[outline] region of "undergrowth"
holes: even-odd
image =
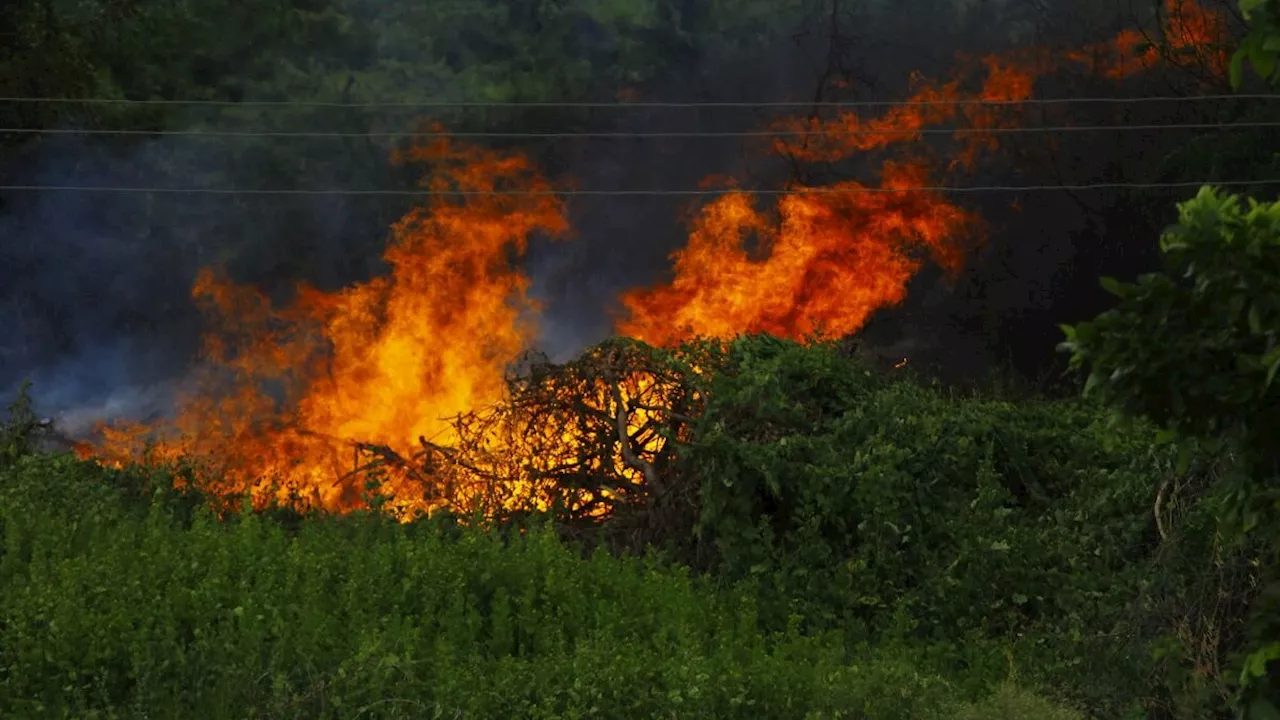
[[[0,587],[0,714],[6,717],[414,717],[947,718],[1078,717],[1037,698],[1011,686],[975,703],[951,680],[920,670],[905,652],[884,652],[856,661],[837,635],[765,629],[753,597],[654,560],[597,553],[585,561],[545,529],[503,534],[432,521],[401,525],[373,515],[306,519],[293,532],[273,519],[250,511],[223,522],[203,506],[187,514],[168,497],[145,506],[121,487],[137,487],[137,478],[65,457],[27,455],[0,472]]]
[[[877,375],[829,343],[802,345],[759,336],[693,352],[718,364],[696,382],[702,409],[675,442],[664,482],[696,504],[693,530],[653,539],[662,550],[639,554],[566,530],[554,515],[505,525],[446,515],[401,524],[375,511],[333,517],[278,508],[215,513],[180,468],[136,467],[123,471],[32,450],[37,424],[10,423],[0,473],[0,714],[10,717],[517,717],[1182,718],[1227,717],[1233,682],[1227,670],[1239,649],[1258,572],[1250,546],[1223,546],[1215,518],[1220,458],[1204,453],[1177,459],[1142,422],[1119,423],[1092,402],[958,396],[903,374]],[[627,527],[641,527],[649,509],[638,503]]]

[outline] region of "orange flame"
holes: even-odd
[[[568,229],[561,202],[552,195],[471,195],[460,202],[442,193],[398,222],[386,257],[391,274],[332,294],[301,287],[293,304],[279,310],[254,289],[235,286],[206,271],[198,279],[192,293],[220,326],[206,337],[205,358],[210,364],[196,392],[185,398],[174,424],[180,435],[152,449],[152,457],[194,456],[212,463],[207,476],[217,479],[219,494],[250,492],[261,499],[273,492],[298,494],[310,504],[333,510],[357,507],[361,488],[354,482],[337,482],[352,470],[353,441],[378,443],[408,455],[420,437],[449,439],[448,417],[501,400],[505,386],[504,371],[533,337],[526,278],[509,268],[508,254],[523,252],[528,236],[537,232],[560,234]],[[544,193],[550,189],[523,157],[458,146],[440,140],[412,149],[404,159],[432,164],[434,171],[426,187],[435,192],[487,193],[510,188]],[[139,458],[147,428],[134,427],[109,431],[97,456],[120,463]],[[402,510],[428,505],[420,488],[406,487],[393,476],[384,490],[395,496]]]
[[[569,229],[563,205],[524,157],[435,140],[397,158],[430,165],[431,200],[396,223],[386,257],[390,274],[331,294],[300,286],[292,302],[278,307],[256,289],[235,285],[211,270],[201,272],[191,292],[215,324],[204,340],[203,366],[171,425],[118,424],[102,428],[102,440],[79,451],[105,463],[194,458],[207,489],[224,498],[247,493],[260,503],[277,498],[334,511],[360,507],[363,475],[354,461],[362,445],[407,458],[429,439],[447,447],[463,431],[448,418],[508,400],[505,371],[533,339],[536,305],[525,295],[530,281],[509,265],[535,232],[561,236]],[[847,181],[824,187],[794,187],[769,208],[730,178],[709,176],[703,186],[730,189],[697,213],[686,247],[674,254],[674,278],[664,285],[624,293],[618,332],[659,346],[697,335],[721,338],[760,332],[801,340],[818,331],[841,336],[858,331],[877,309],[904,301],[910,279],[928,259],[954,274],[982,226],[979,217],[930,187],[947,172],[971,169],[982,155],[999,149],[995,130],[1016,124],[1021,102],[1033,98],[1037,79],[1066,61],[1120,79],[1169,59],[1193,53],[1217,72],[1226,73],[1225,21],[1188,0],[1165,0],[1161,46],[1150,46],[1134,31],[1059,57],[1037,50],[960,61],[957,76],[939,84],[916,74],[909,102],[874,118],[848,112],[833,117],[783,120],[773,128],[803,136],[775,143],[775,149],[801,161],[830,163],[863,156],[878,163],[879,186]],[[564,498],[557,488],[533,488],[534,478],[555,478],[563,467],[624,480],[605,496],[620,494],[652,477],[647,461],[667,444],[658,428],[680,391],[678,381],[639,372],[617,377],[607,362],[602,375],[550,381],[543,391],[578,395],[574,413],[531,416],[549,403],[509,404],[475,422],[481,456],[464,473],[500,479],[514,495]],[[405,516],[440,505],[442,493],[403,473],[389,472],[382,490]],[[940,160],[937,145],[923,145],[924,129],[956,123],[952,149]],[[612,436],[622,449],[614,456],[586,446],[586,438]],[[572,497],[576,509],[591,516],[600,497]],[[897,158],[871,158],[869,154],[904,148]],[[496,195],[507,190],[532,190],[536,195]],[[1002,102],[996,106],[965,104],[972,99]],[[441,471],[441,483],[453,482],[457,473]]]
[[[975,238],[979,219],[928,187],[938,165],[922,148],[913,160],[882,160],[882,186],[875,193],[854,182],[839,183],[818,195],[803,187],[779,200],[775,218],[760,210],[749,193],[728,193],[705,207],[694,223],[687,246],[673,254],[674,277],[668,284],[627,292],[621,300],[626,314],[617,324],[621,333],[659,344],[672,344],[693,335],[725,338],[744,332],[764,332],[800,340],[819,329],[838,335],[857,332],[876,309],[897,304],[905,298],[907,283],[921,265],[921,249],[952,274],[960,268],[965,240]],[[972,169],[981,155],[999,149],[997,129],[1017,126],[1022,101],[1032,99],[1037,79],[1063,65],[1063,59],[1043,50],[1032,49],[971,61],[962,57],[957,78],[937,84],[916,73],[912,79],[916,89],[906,102],[873,119],[845,111],[832,118],[792,118],[775,124],[775,129],[803,138],[776,140],[774,148],[796,161],[830,163],[899,145],[920,144],[926,127],[957,123],[948,170]],[[1066,61],[1085,62],[1111,78],[1149,68],[1167,56],[1199,52],[1218,73],[1225,72],[1226,54],[1220,51],[1226,22],[1189,0],[1165,0],[1163,23],[1164,46],[1135,55],[1134,34],[1126,31],[1110,42],[1065,55]],[[964,93],[966,74],[976,68],[984,74],[976,92]],[[747,250],[754,238],[757,251]]]
[[[1067,53],[1067,59],[1083,65],[1110,79],[1121,80],[1152,69],[1166,61],[1182,66],[1184,60],[1191,59],[1208,69],[1212,76],[1219,79],[1226,77],[1230,63],[1229,40],[1230,34],[1227,22],[1221,15],[1205,8],[1193,0],[1164,0],[1161,6],[1159,33],[1151,35],[1132,29],[1122,31],[1110,41],[1087,46],[1083,49]]]
[[[962,257],[961,248],[953,242],[959,229],[975,225],[978,219],[934,194],[909,191],[925,182],[919,166],[886,164],[882,192],[867,192],[859,183],[842,183],[830,188],[831,194],[790,194],[779,201],[776,221],[756,208],[751,195],[733,192],[706,206],[695,223],[689,244],[674,255],[675,278],[670,285],[627,293],[622,299],[632,316],[618,325],[621,334],[664,346],[694,335],[725,338],[744,333],[767,333],[801,340],[818,330],[835,335],[853,333],[879,306],[904,299],[907,282],[922,262],[913,251],[923,248],[945,267],[958,268]],[[753,233],[758,239],[763,260],[753,258],[746,241]]]

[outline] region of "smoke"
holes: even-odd
[[[177,372],[194,339],[191,311],[183,303],[194,265],[184,261],[183,242],[192,240],[155,226],[154,206],[143,196],[81,193],[23,193],[10,196],[0,217],[0,246],[4,264],[0,276],[0,326],[9,329],[0,336],[0,394],[7,394],[23,379],[32,379],[36,406],[53,414],[84,404],[104,403],[122,387],[148,384]],[[144,143],[123,154],[109,154],[79,141],[44,142],[11,160],[0,174],[10,181],[43,185],[120,185],[155,182],[158,178],[144,169],[171,153],[157,143]]]
[[[0,215],[0,323],[11,330],[0,337],[0,394],[11,394],[21,380],[32,379],[36,402],[44,413],[80,417],[148,415],[163,409],[165,395],[190,367],[197,348],[201,321],[189,298],[189,288],[198,267],[222,266],[235,281],[252,283],[283,299],[300,280],[329,290],[380,272],[380,253],[390,225],[406,208],[406,202],[335,197],[224,196],[189,194],[66,193],[11,193]],[[157,187],[409,187],[418,169],[389,167],[387,144],[340,140],[166,137],[125,144],[115,137],[102,142],[44,137],[6,160],[0,175],[16,184]],[[687,237],[683,218],[695,200],[681,197],[573,197],[570,208],[575,235],[569,242],[535,241],[525,262],[534,295],[544,302],[540,348],[562,360],[611,334],[620,291],[661,280],[671,254]],[[534,157],[559,179],[585,189],[688,189],[712,173],[748,177],[765,185],[786,179],[778,167],[763,173],[754,168],[765,154],[732,138],[562,140]],[[677,102],[802,100],[812,92],[808,79],[819,51],[815,37],[798,43],[779,31],[762,45],[709,44],[702,52],[687,55],[662,79],[649,81],[640,99]],[[168,128],[339,130],[406,129],[408,118],[388,119],[388,113],[290,111],[284,123],[271,114],[188,112],[167,122]],[[714,111],[672,109],[619,111],[612,120],[591,119],[594,128],[622,132],[758,130],[763,114],[739,108]],[[602,57],[623,53],[620,38],[589,22],[578,29],[585,52]],[[375,47],[405,63],[403,28],[382,24]],[[467,97],[460,87],[433,78],[438,97]],[[316,51],[280,49],[286,55]]]
[[[355,229],[365,216],[387,217],[379,206],[354,207],[350,200],[311,196],[288,197],[114,192],[18,192],[7,195],[0,217],[0,328],[0,396],[11,396],[23,380],[32,380],[32,394],[38,410],[78,425],[112,417],[144,418],[164,410],[171,387],[189,370],[199,344],[201,319],[189,296],[197,269],[216,265],[277,295],[286,294],[299,279],[323,286],[337,286],[376,272],[376,249],[390,222]],[[9,158],[0,171],[6,183],[57,186],[161,188],[169,187],[262,187],[268,183],[274,159],[267,149],[185,137],[165,137],[122,146],[62,138],[38,142]],[[322,171],[308,181],[332,188],[338,181]]]
[[[48,193],[9,193],[0,203],[0,396],[31,378],[38,409],[80,429],[97,419],[163,414],[196,355],[201,320],[188,295],[199,267],[224,267],[235,281],[251,283],[282,299],[301,280],[328,290],[378,273],[388,228],[407,208],[406,200],[375,198]],[[1114,2],[981,3],[923,0],[831,4],[816,1],[797,4],[796,28],[741,26],[689,43],[674,42],[671,67],[633,88],[642,100],[673,102],[765,102],[831,99],[896,100],[907,95],[909,71],[946,78],[958,51],[993,51],[1020,43],[1067,44],[1107,38],[1121,12]],[[903,306],[881,312],[865,340],[960,375],[980,374],[1025,340],[1030,367],[1051,352],[1056,324],[1098,306],[1078,300],[1096,273],[1108,271],[1112,246],[1154,245],[1154,233],[1129,216],[1124,226],[1112,222],[1118,197],[1095,194],[1082,197],[1023,196],[974,201],[992,222],[987,244],[954,284],[932,272],[917,277]],[[420,169],[390,167],[387,143],[327,139],[207,139],[168,137],[124,144],[43,138],[10,155],[0,168],[4,183],[157,187],[190,186],[258,188],[409,187]],[[535,239],[522,263],[543,309],[538,347],[561,361],[612,333],[621,291],[666,280],[670,254],[687,240],[687,217],[705,198],[642,196],[575,196],[568,200],[573,236],[566,241]],[[691,189],[713,174],[733,177],[745,188],[782,186],[796,170],[750,138],[559,139],[530,152],[560,185],[592,190]],[[1086,182],[1113,177],[1119,159],[1143,155],[1147,166],[1181,140],[1167,133],[1158,139],[1071,138],[1054,164],[1010,153],[1012,163],[984,168],[963,184]],[[578,121],[583,128],[621,132],[755,132],[790,109],[711,108],[606,109]],[[352,131],[404,129],[408,122],[371,112],[291,111],[287,122],[263,114],[176,118],[167,126]],[[406,23],[381,22],[368,46],[387,53],[389,66],[434,59],[407,57]],[[591,59],[622,58],[629,45],[597,24],[583,23],[578,41]],[[366,57],[337,85],[387,98]],[[466,98],[474,76],[423,78],[435,97]],[[1073,79],[1039,91],[1047,95],[1093,94],[1117,89]],[[835,167],[811,170],[847,179],[866,172],[863,158]],[[689,24],[710,4],[682,3]],[[384,75],[406,85],[418,82],[399,69]],[[1124,267],[1135,272],[1146,262],[1140,255]],[[612,100],[613,88],[601,88],[596,99]],[[1150,86],[1168,95],[1167,77]],[[1071,119],[1089,122],[1080,107]]]

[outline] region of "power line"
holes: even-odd
[[[35,128],[0,128],[0,133],[49,135],[238,137],[245,138],[268,137],[295,138],[379,138],[420,137],[557,139],[578,138],[608,139],[748,137],[805,137],[817,135],[850,136],[898,136],[976,134],[1013,134],[1141,131],[1254,129],[1280,127],[1280,122],[1256,121],[1258,122],[1121,125],[1057,126],[979,128],[930,128],[891,130],[851,129],[780,130],[774,131],[670,131],[636,132],[583,131],[517,132],[486,131],[436,132],[409,131],[395,132],[168,130]]]
[[[1072,191],[1115,189],[1172,189],[1201,187],[1206,185],[1224,187],[1280,184],[1280,178],[1233,181],[1196,181],[1153,183],[1107,183],[1011,186],[930,186],[895,188],[861,186],[857,187],[739,190],[727,189],[547,190],[448,191],[421,189],[398,190],[390,189],[261,189],[104,186],[9,185],[0,185],[0,191],[181,194],[240,195],[370,196],[559,196],[564,197],[587,196],[681,196],[690,197],[713,196],[736,192],[760,195],[900,193],[911,192],[946,193]]]
[[[973,99],[901,101],[868,101],[664,102],[534,102],[456,101],[352,102],[324,101],[241,101],[154,99],[21,97],[0,97],[0,103],[214,107],[301,108],[398,108],[402,109],[451,108],[545,108],[568,109],[737,108],[805,108],[822,107],[845,108],[871,108],[953,106],[984,106],[1177,102],[1237,100],[1280,100],[1280,94],[1224,94],[1218,95],[1178,96],[1039,98],[1020,100],[995,100]]]

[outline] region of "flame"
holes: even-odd
[[[565,507],[582,517],[599,517],[656,481],[669,438],[680,438],[703,398],[686,377],[668,373],[637,350],[593,350],[567,369],[515,382],[506,373],[533,339],[538,308],[526,295],[530,280],[511,266],[533,234],[564,235],[569,229],[563,203],[524,156],[435,140],[398,154],[397,161],[427,164],[432,198],[393,225],[385,276],[330,293],[303,286],[283,305],[207,269],[200,273],[191,292],[210,320],[200,366],[171,423],[113,423],[77,452],[107,464],[190,460],[204,489],[224,499],[248,494],[257,504],[278,500],[337,512],[362,507],[365,480],[378,478],[393,510],[408,518],[464,497],[485,495],[490,507]],[[807,164],[860,160],[880,181],[791,187],[768,205],[730,177],[708,176],[702,186],[726,191],[695,213],[687,244],[674,254],[670,282],[624,293],[618,334],[664,347],[696,335],[725,339],[749,332],[792,338],[856,333],[876,310],[904,301],[910,279],[930,260],[954,275],[983,228],[981,218],[933,187],[1000,148],[996,130],[1016,126],[1040,78],[1069,62],[1115,80],[1191,54],[1221,75],[1226,73],[1225,21],[1188,0],[1165,0],[1160,42],[1149,46],[1136,31],[1062,55],[1037,49],[958,60],[955,76],[942,82],[914,74],[909,102],[871,118],[855,112],[782,120],[771,127],[801,136],[774,142],[774,149]],[[924,130],[951,125],[950,146],[925,142]],[[525,195],[492,194],[509,190],[533,191]],[[706,363],[690,360],[695,376]]]
[[[1122,30],[1114,39],[1067,53],[1067,59],[1091,68],[1094,72],[1113,80],[1121,80],[1152,69],[1167,61],[1179,66],[1184,59],[1191,58],[1210,72],[1213,78],[1221,79],[1227,76],[1230,63],[1229,43],[1230,33],[1226,18],[1205,8],[1193,0],[1163,0],[1159,20],[1159,33],[1151,35],[1135,29]]]
[[[744,333],[767,333],[801,340],[819,331],[839,336],[857,331],[878,307],[904,299],[907,282],[922,263],[915,250],[924,249],[945,267],[959,269],[963,250],[953,242],[957,229],[977,224],[977,218],[936,195],[909,191],[924,183],[919,166],[888,164],[884,169],[883,192],[860,193],[864,186],[852,182],[833,185],[831,194],[790,194],[778,203],[777,220],[758,208],[749,193],[733,192],[706,206],[695,223],[688,245],[674,255],[675,278],[670,285],[627,293],[623,299],[632,316],[619,325],[620,333],[658,345],[669,345],[691,336],[728,337]],[[751,234],[758,238],[763,260],[753,258],[746,241]]]
[[[914,73],[914,90],[906,102],[870,119],[856,112],[842,112],[831,118],[790,118],[774,124],[775,129],[802,139],[778,139],[774,149],[796,161],[832,163],[906,145],[911,157],[879,160],[882,181],[876,193],[856,182],[837,183],[819,194],[804,186],[782,197],[772,213],[759,208],[759,201],[745,192],[731,192],[706,205],[694,220],[688,244],[673,254],[674,276],[668,283],[625,293],[618,328],[624,334],[667,346],[692,336],[727,337],[746,332],[763,332],[801,340],[820,330],[839,336],[857,332],[877,309],[903,302],[907,285],[927,255],[952,274],[959,271],[968,241],[979,239],[980,219],[930,187],[933,178],[974,167],[982,156],[1000,149],[996,129],[1017,127],[1025,102],[1033,98],[1037,80],[1071,62],[1084,62],[1104,76],[1117,78],[1150,68],[1167,57],[1198,53],[1221,76],[1228,65],[1222,42],[1226,21],[1189,0],[1165,0],[1162,26],[1165,47],[1151,47],[1138,54],[1134,33],[1126,30],[1111,41],[1060,56],[1037,48],[973,59],[960,57],[956,76],[942,83]],[[942,163],[923,141],[925,129],[946,124],[956,125],[950,159]]]
[[[336,511],[360,505],[360,483],[338,481],[351,473],[355,442],[376,443],[407,456],[416,450],[416,437],[450,439],[449,417],[501,400],[505,387],[505,370],[534,337],[533,304],[525,295],[529,280],[509,267],[509,255],[521,253],[533,233],[563,234],[568,228],[561,201],[550,195],[469,195],[460,200],[443,193],[397,222],[386,256],[390,274],[331,294],[303,287],[290,305],[277,309],[255,289],[237,286],[209,271],[201,272],[192,293],[216,324],[205,340],[204,357],[208,365],[195,391],[183,399],[169,440],[149,449],[140,444],[156,429],[137,426],[109,429],[94,454],[109,461],[128,462],[147,452],[151,458],[197,457],[207,462],[216,494],[297,495],[313,505]],[[416,147],[398,159],[431,164],[433,171],[425,186],[435,192],[487,193],[505,188],[544,192],[550,189],[525,158],[439,141]],[[392,476],[386,489],[402,511],[431,505],[422,490]]]

